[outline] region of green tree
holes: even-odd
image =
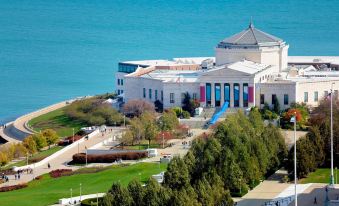
[[[280,114],[281,109],[280,108],[280,104],[278,99],[275,95],[274,98],[273,110],[276,114]]]
[[[149,206],[156,206],[161,205],[162,201],[159,195],[161,190],[161,187],[157,181],[152,178],[150,178],[145,188],[144,198],[143,199],[142,204]]]
[[[140,116],[140,120],[143,125],[144,131],[144,136],[149,142],[149,146],[150,146],[152,139],[153,141],[158,133],[158,128],[156,122],[156,118],[154,114],[153,113],[145,112]]]
[[[144,196],[144,189],[140,183],[140,182],[134,179],[128,185],[128,189],[129,193],[131,196],[133,200],[132,206],[138,206],[142,204]]]
[[[159,118],[158,122],[159,126],[162,131],[171,131],[176,128],[179,124],[178,118],[173,110],[168,110],[163,113],[163,115]]]
[[[59,137],[56,132],[57,131],[55,131],[51,129],[46,129],[42,131],[42,135],[46,138],[47,144],[49,147],[54,144],[58,142],[59,138]]]
[[[112,206],[128,206],[132,205],[133,201],[133,200],[129,192],[126,188],[121,186],[120,183],[113,183],[112,187],[111,188],[108,193],[112,196],[111,197],[107,197],[110,199],[111,203]]]
[[[45,137],[40,133],[36,133],[38,134],[33,134],[32,136],[34,141],[35,141],[37,149],[40,150],[45,147],[47,146],[47,142]]]
[[[189,172],[187,167],[185,163],[182,158],[176,157],[174,157],[169,164],[164,176],[164,184],[170,188],[173,189],[179,190],[189,185],[190,181]]]

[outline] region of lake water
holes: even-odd
[[[339,5],[337,0],[315,1],[275,0],[267,1],[261,0],[207,1],[195,0],[189,1],[179,0],[163,1],[141,0],[134,1],[122,0],[99,1],[91,0],[60,0],[56,1],[42,0],[17,1],[0,0],[0,123],[12,120],[18,116],[65,99],[86,95],[110,92],[114,90],[114,73],[117,69],[118,61],[129,60],[201,56],[213,56],[216,44],[222,39],[247,27],[251,16],[253,16],[254,25],[260,29],[284,39],[290,46],[289,55],[339,55]]]

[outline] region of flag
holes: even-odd
[[[291,116],[290,122],[292,123],[293,122],[294,124],[296,117],[294,115],[292,118]]]

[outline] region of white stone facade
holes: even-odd
[[[339,72],[330,70],[338,68],[339,57],[326,57],[326,62],[322,63],[321,58],[288,57],[289,45],[282,40],[259,30],[251,24],[247,29],[220,42],[215,49],[215,57],[181,58],[176,58],[172,61],[164,60],[150,60],[119,63],[119,70],[116,74],[116,88],[127,103],[130,99],[144,99],[153,103],[157,100],[161,101],[165,108],[169,108],[182,105],[183,94],[188,92],[192,98],[196,98],[202,107],[221,107],[227,100],[230,107],[246,108],[256,106],[261,108],[265,102],[272,106],[274,99],[278,100],[282,109],[288,108],[292,102],[305,103],[311,106],[317,106],[320,100],[330,93],[331,86],[336,99],[338,97],[339,85]],[[303,68],[288,67],[289,60]],[[325,66],[329,66],[325,70],[321,70]]]

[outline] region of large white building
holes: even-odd
[[[116,92],[123,97],[123,101],[127,102],[132,99],[143,99],[153,102],[158,100],[163,103],[164,108],[168,108],[182,105],[183,94],[187,92],[194,98],[199,100],[201,107],[221,107],[226,100],[231,107],[246,108],[255,106],[262,107],[265,102],[271,105],[278,100],[282,108],[288,108],[292,102],[305,103],[311,106],[316,106],[321,99],[328,94],[333,86],[334,97],[338,98],[339,82],[339,57],[332,57],[288,56],[289,45],[281,39],[259,30],[251,23],[247,29],[225,39],[218,43],[215,49],[215,57],[181,58],[175,58],[171,61],[167,60],[128,61],[119,63],[119,70],[116,74]]]

